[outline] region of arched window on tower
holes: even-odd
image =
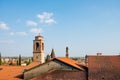
[[[36,49],[37,51],[39,47],[39,43],[36,43]]]
[[[44,43],[42,43],[42,50],[44,50]]]

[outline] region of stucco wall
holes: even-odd
[[[28,80],[39,75],[44,74],[44,73],[50,71],[48,70],[57,69],[55,70],[65,69],[76,70],[78,70],[74,68],[59,61],[55,60],[53,61],[51,61],[49,62],[36,67],[36,68],[31,69],[28,71],[24,72],[24,80]]]
[[[80,71],[66,70],[56,70],[54,71],[50,72],[52,73],[46,73],[43,75],[38,76],[32,79],[33,80],[87,80],[87,76],[85,72],[84,71]]]

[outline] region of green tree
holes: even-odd
[[[46,61],[45,59],[46,62],[50,61],[50,56],[49,53],[46,57]]]
[[[27,65],[31,64],[30,63],[30,58],[29,61],[28,60]]]
[[[33,61],[33,57],[31,57],[31,61]]]
[[[19,65],[19,61],[17,59],[17,65]]]

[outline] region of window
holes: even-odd
[[[39,43],[36,43],[36,49],[37,51],[39,47]]]
[[[44,43],[42,43],[42,50],[44,50]]]

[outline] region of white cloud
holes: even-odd
[[[0,44],[11,44],[16,43],[12,40],[0,40]]]
[[[46,19],[50,19],[53,15],[53,13],[42,12],[44,13],[42,14],[38,14],[37,17],[41,20]]]
[[[12,36],[14,35],[21,36],[26,36],[28,34],[25,32],[10,32],[11,37]]]
[[[29,31],[32,33],[33,33],[37,34],[42,33],[42,29],[40,28],[33,28]]]
[[[49,13],[45,12],[42,14],[38,14],[37,16],[40,20],[41,23],[52,24],[57,22],[53,19],[53,13]]]
[[[29,21],[31,20],[27,21],[27,25],[30,26],[37,26],[37,23],[33,21]]]
[[[44,22],[48,24],[56,23],[57,22],[53,19],[49,19]]]
[[[0,22],[0,29],[3,30],[9,30],[9,27],[7,26],[8,25],[2,22]]]

